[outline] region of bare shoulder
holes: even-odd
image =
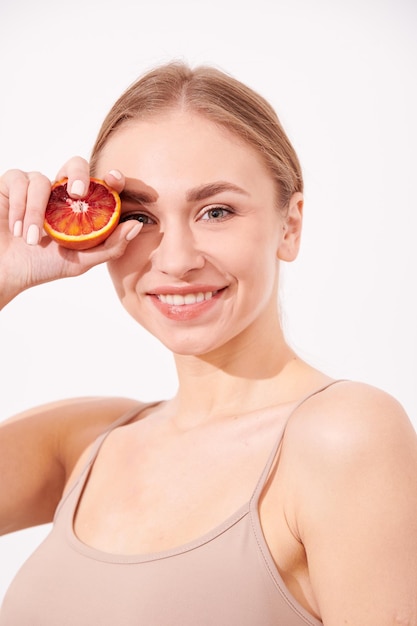
[[[81,397],[57,401],[38,406],[22,412],[0,424],[1,429],[20,439],[30,435],[32,438],[36,434],[36,439],[49,441],[53,438],[57,447],[56,453],[62,454],[63,459],[67,455],[71,456],[72,448],[86,445],[108,426],[128,411],[136,407],[140,410],[144,404],[130,398],[116,397]]]
[[[139,411],[143,405],[133,399],[100,397],[98,398],[77,398],[50,403],[28,410],[0,423],[0,475],[1,479],[0,498],[0,531],[5,532],[50,521],[68,479],[82,454],[105,429],[125,413],[135,408]]]
[[[289,484],[289,507],[293,530],[304,544],[304,532],[315,527],[313,519],[319,513],[331,520],[336,502],[340,513],[343,509],[347,518],[355,513],[360,502],[375,500],[379,494],[381,508],[385,502],[397,502],[398,507],[405,503],[417,511],[417,434],[402,405],[389,394],[375,387],[361,383],[342,381],[311,397],[300,406],[289,421],[282,448],[282,462]],[[321,520],[320,525],[324,529],[327,525]]]
[[[417,444],[417,436],[412,424],[403,407],[394,397],[378,388],[362,383],[346,381],[340,381],[311,397],[299,407],[288,425],[287,439],[290,446],[300,447],[313,458],[317,455],[330,459],[340,460],[340,455],[360,455],[365,451],[369,454],[385,454],[389,451],[396,456],[404,451],[403,445],[409,446],[414,450]]]
[[[49,411],[54,415],[53,419],[57,424],[60,454],[62,461],[66,467],[67,477],[82,453],[103,432],[116,421],[132,410],[141,411],[145,404],[129,398],[117,397],[91,397],[64,401],[50,406]]]
[[[137,400],[124,397],[98,396],[88,396],[84,397],[67,398],[40,405],[23,411],[10,418],[5,423],[15,421],[26,418],[39,417],[43,415],[50,414],[57,418],[71,416],[73,417],[82,412],[83,416],[96,415],[98,409],[103,416],[105,421],[111,420],[121,410],[127,410],[136,405],[145,405]]]

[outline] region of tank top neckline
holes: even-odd
[[[85,466],[78,478],[65,496],[57,509],[56,519],[60,510],[65,504],[69,505],[69,510],[65,516],[66,525],[65,530],[66,540],[75,551],[90,559],[106,563],[137,564],[174,557],[198,548],[215,539],[238,523],[246,516],[250,515],[251,523],[261,549],[265,557],[270,563],[272,569],[276,569],[262,530],[262,526],[259,514],[258,504],[266,482],[278,453],[286,428],[291,417],[304,402],[342,380],[334,380],[329,383],[310,393],[297,402],[289,412],[283,422],[267,460],[249,499],[233,513],[218,525],[194,539],[180,545],[164,550],[146,553],[121,554],[108,552],[92,547],[79,539],[75,531],[75,515],[91,471],[100,449],[106,438],[115,428],[127,424],[145,410],[160,403],[158,402],[148,403],[138,409],[137,407],[122,416],[117,420],[98,437]]]

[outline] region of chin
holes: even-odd
[[[183,332],[174,332],[167,336],[165,334],[153,333],[156,338],[169,350],[176,356],[187,356],[202,357],[215,352],[222,348],[229,343],[230,338],[216,338],[213,329],[203,331],[195,333],[183,329]]]
[[[211,343],[208,345],[206,344],[202,345],[202,343],[197,341],[165,342],[162,341],[163,345],[168,349],[176,356],[187,356],[202,357],[206,355],[215,351],[217,346],[216,346]]]

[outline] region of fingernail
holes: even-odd
[[[74,195],[81,196],[83,196],[85,192],[85,186],[82,180],[75,180],[72,184],[70,189],[70,193]]]
[[[13,233],[14,237],[21,237],[22,235],[23,227],[23,223],[21,220],[17,220],[14,225],[13,229]]]
[[[111,175],[118,180],[121,180],[122,178],[122,174],[117,170],[110,170],[109,173]]]
[[[34,224],[31,224],[28,229],[26,238],[27,244],[32,245],[37,245],[39,242],[40,235],[40,231],[38,226]]]
[[[125,238],[126,238],[127,241],[130,241],[136,237],[142,228],[143,224],[139,222],[136,222],[135,224],[127,234]]]

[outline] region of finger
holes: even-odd
[[[28,173],[30,183],[27,189],[26,209],[23,222],[23,236],[28,244],[33,245],[37,245],[41,238],[44,223],[45,211],[51,192],[51,181],[45,176],[37,172]]]
[[[78,253],[76,268],[77,273],[83,272],[99,264],[107,262],[121,257],[124,253],[130,242],[137,237],[143,227],[142,223],[132,220],[119,225],[113,233],[100,245],[85,251]],[[74,252],[66,250],[63,254]]]
[[[104,177],[104,181],[113,189],[119,193],[123,190],[124,186],[125,186],[126,180],[123,174],[119,170],[113,169],[108,172]]]
[[[4,189],[8,196],[8,220],[10,232],[16,236],[22,236],[23,223],[26,207],[27,192],[29,181],[27,174],[19,170],[10,170],[4,175],[3,180],[5,184]]]
[[[143,223],[131,220],[130,221],[119,224],[113,233],[99,246],[90,250],[91,253],[97,252],[99,254],[104,255],[105,261],[107,261],[118,258],[122,256],[130,242],[137,237],[143,227]]]
[[[88,190],[90,181],[89,164],[84,158],[77,156],[67,161],[57,174],[57,180],[61,180],[64,178],[68,178],[67,189],[69,195],[74,198],[81,198],[85,196]]]

